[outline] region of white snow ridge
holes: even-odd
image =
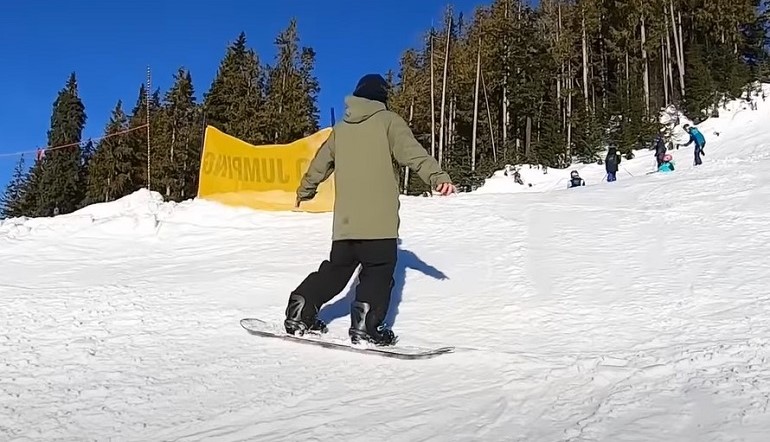
[[[643,151],[621,165],[617,183],[602,182],[603,166],[580,167],[588,186],[566,190],[568,170],[532,171],[539,181],[531,187],[493,178],[483,190],[447,198],[403,198],[402,245],[394,292],[393,327],[404,345],[457,346],[457,352],[426,360],[408,361],[331,350],[250,336],[238,324],[244,316],[281,321],[289,292],[328,255],[331,214],[263,213],[194,200],[179,204],[164,204],[157,194],[142,191],[115,202],[90,207],[73,214],[45,219],[9,219],[0,225],[0,441],[195,441],[767,441],[770,437],[770,120],[770,103],[760,102],[756,112],[735,101],[720,117],[698,125],[707,139],[703,166],[692,166],[692,145],[675,151],[676,172],[646,175],[654,168],[653,152]],[[346,334],[348,288],[322,312],[334,334]]]

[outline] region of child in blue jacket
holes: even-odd
[[[671,172],[675,170],[674,163],[671,155],[669,154],[665,154],[662,159],[662,161],[658,169],[658,172],[665,173]]]
[[[687,144],[684,145],[685,147],[694,142],[695,143],[694,154],[694,163],[696,166],[702,164],[701,155],[705,155],[703,149],[705,146],[705,139],[701,132],[695,127],[686,124],[682,127],[690,134],[690,139]]]

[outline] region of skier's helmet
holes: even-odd
[[[579,176],[578,172],[576,170],[572,170],[570,175],[572,179],[576,178],[580,177]]]
[[[664,162],[670,162],[672,160],[672,156],[669,154],[665,154],[663,158]]]

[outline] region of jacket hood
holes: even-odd
[[[371,100],[364,98],[351,95],[346,97],[344,101],[346,106],[345,113],[343,120],[348,123],[356,124],[365,121],[375,114],[379,112],[387,110],[386,106],[382,102]]]

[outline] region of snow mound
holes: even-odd
[[[168,211],[173,210],[174,203],[165,203],[162,195],[157,192],[152,192],[146,189],[141,189],[136,192],[114,201],[94,204],[81,209],[73,213],[74,216],[89,216],[95,219],[113,218],[126,215],[137,216],[153,216],[162,211]]]
[[[162,195],[156,192],[150,192],[145,188],[114,201],[90,205],[72,213],[51,217],[29,218],[25,217],[8,219],[0,221],[0,238],[11,239],[16,239],[30,235],[37,236],[55,236],[73,234],[96,227],[103,232],[116,235],[125,234],[134,234],[138,232],[151,232],[156,229],[159,217],[166,216],[174,212],[176,204],[172,202],[164,202]]]

